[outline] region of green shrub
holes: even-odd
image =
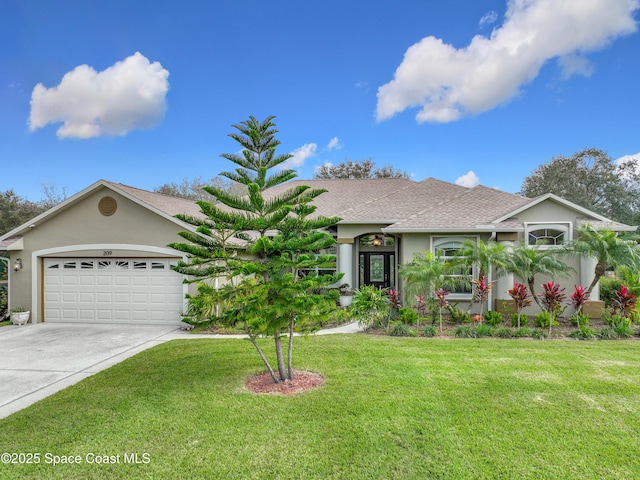
[[[536,339],[543,340],[548,337],[548,331],[544,329],[535,329],[531,331],[531,336]]]
[[[400,318],[403,323],[409,325],[413,325],[417,323],[419,319],[418,314],[413,308],[407,307],[401,307],[399,311]]]
[[[547,311],[543,311],[535,315],[535,325],[540,328],[549,328],[549,324],[551,320],[551,316],[549,312]],[[552,326],[556,326],[558,325],[557,320],[556,322],[554,318],[554,322]]]
[[[487,311],[484,315],[484,321],[487,325],[494,326],[494,327],[502,323],[504,319],[501,313],[496,311]]]
[[[496,329],[494,333],[494,336],[502,338],[512,338],[514,335],[514,330],[510,328],[506,327],[503,327]]]
[[[532,336],[531,331],[528,327],[522,327],[514,331],[514,335],[512,336],[519,338]]]
[[[587,326],[580,328],[578,328],[569,333],[569,336],[573,338],[585,340],[589,339],[593,339],[597,337],[593,329]]]
[[[437,333],[437,330],[435,326],[433,325],[428,325],[424,330],[424,336],[427,337],[435,337]]]
[[[599,284],[599,290],[600,300],[604,301],[607,308],[609,308],[612,306],[612,302],[614,298],[614,291],[619,290],[623,283],[622,280],[617,278],[601,277]]]
[[[408,325],[404,323],[393,323],[390,334],[391,336],[400,337],[405,337],[416,336],[416,332]]]
[[[610,327],[604,327],[596,334],[600,339],[605,340],[611,340],[618,339],[618,336],[616,332]]]
[[[475,327],[467,325],[459,325],[454,331],[455,337],[462,338],[478,338],[479,336]]]
[[[7,291],[5,287],[6,286],[0,286],[0,320],[3,318],[6,313],[8,302]]]
[[[629,319],[622,319],[624,320],[612,326],[613,330],[617,334],[618,338],[627,338],[632,337],[634,333]]]
[[[467,311],[459,308],[455,306],[449,306],[449,313],[451,321],[459,325],[465,323],[471,323],[471,314]]]
[[[518,316],[520,320],[520,325],[521,327],[525,327],[528,323],[528,316],[524,314],[515,314],[515,313],[511,315],[511,323],[513,327],[517,327],[518,325]]]
[[[590,317],[587,315],[581,312],[577,314],[572,315],[569,319],[572,325],[576,326],[579,330],[585,327],[589,327],[589,325]]]
[[[486,324],[480,324],[475,327],[476,331],[478,337],[483,337],[492,336],[494,329],[494,327],[490,325]]]

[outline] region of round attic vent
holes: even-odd
[[[103,216],[110,216],[114,214],[117,208],[117,203],[115,199],[109,196],[104,196],[106,197],[101,198],[98,204],[98,208],[100,212]]]

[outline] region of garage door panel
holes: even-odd
[[[44,264],[44,312],[46,321],[78,322],[159,323],[176,323],[180,321],[180,313],[183,309],[184,297],[183,277],[170,269],[170,265],[177,263],[174,259],[52,259],[46,258]]]

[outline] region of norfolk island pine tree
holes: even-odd
[[[188,297],[186,320],[191,323],[236,325],[243,328],[276,383],[293,379],[293,334],[295,330],[305,331],[336,309],[336,296],[323,294],[322,290],[337,282],[341,274],[318,274],[319,269],[334,267],[336,256],[317,253],[335,244],[335,239],[324,230],[339,221],[337,217],[328,218],[315,215],[314,199],[326,191],[301,185],[282,190],[278,195],[269,195],[269,189],[280,185],[296,177],[295,171],[281,167],[292,155],[275,155],[280,142],[275,138],[274,117],[270,116],[261,122],[252,117],[232,126],[238,131],[228,135],[241,145],[243,152],[220,155],[237,165],[235,171],[223,172],[219,175],[246,186],[247,196],[235,195],[213,185],[203,189],[216,198],[216,202],[196,201],[206,218],[178,215],[180,219],[196,227],[196,232],[179,232],[188,243],[174,243],[169,246],[187,254],[188,260],[179,263],[174,270],[192,277],[198,284],[198,293]],[[274,340],[277,366],[277,375],[257,341],[259,336],[271,336]],[[286,366],[282,340],[284,335],[289,337]]]

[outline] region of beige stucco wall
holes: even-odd
[[[23,235],[24,250],[11,252],[11,262],[20,257],[23,262],[23,269],[18,272],[11,272],[10,287],[10,307],[23,306],[32,311],[32,320],[40,321],[42,305],[42,257],[55,257],[182,257],[182,253],[168,248],[169,243],[182,241],[176,232],[185,230],[172,221],[152,212],[123,196],[116,193],[105,187],[94,192],[77,203],[37,224]],[[98,201],[106,195],[113,197],[118,205],[114,215],[104,216],[98,211]]]

